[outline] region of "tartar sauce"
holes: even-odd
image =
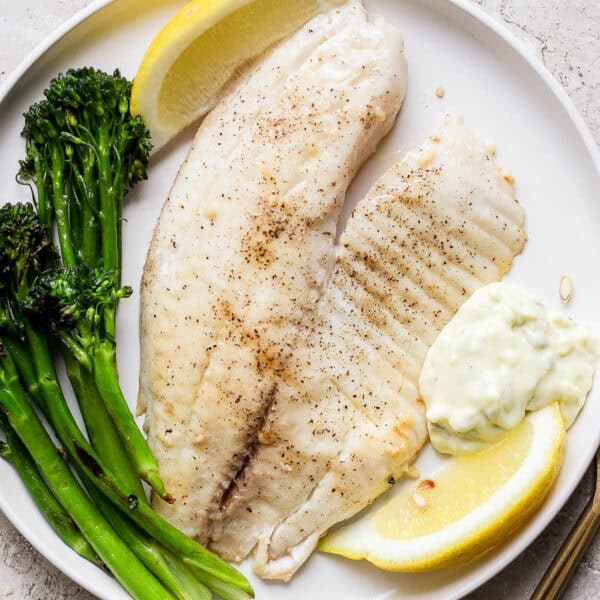
[[[591,387],[598,355],[598,342],[590,327],[550,311],[527,291],[510,283],[492,283],[475,292],[440,333],[427,355],[419,380],[420,394],[426,405],[428,425],[432,444],[439,451],[453,454],[470,452],[498,439],[505,431],[516,426],[528,412],[558,401],[567,428],[572,424],[583,405]]]

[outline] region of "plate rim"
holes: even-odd
[[[537,55],[503,23],[497,20],[472,0],[434,0],[439,4],[450,4],[483,25],[492,33],[498,36],[515,51],[531,67],[553,94],[567,114],[584,144],[597,173],[600,178],[600,148],[582,115],[563,87]],[[539,537],[557,515],[583,478],[600,445],[600,429],[586,452],[587,456],[572,488],[566,487],[560,490],[557,501],[557,509],[538,519],[529,535],[516,543],[513,552],[499,558],[486,568],[481,569],[473,575],[468,584],[446,600],[462,598],[488,581],[514,560]],[[0,107],[30,69],[54,46],[85,21],[112,3],[116,0],[95,0],[88,6],[78,11],[36,45],[12,71],[0,87]],[[0,498],[0,509],[15,528],[41,555],[60,571],[90,593],[104,597],[105,590],[86,580],[79,572],[75,564],[62,561],[60,556],[55,556],[48,552],[41,538],[32,531],[15,511]]]

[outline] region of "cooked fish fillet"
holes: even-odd
[[[253,563],[257,573],[263,577],[287,580],[312,552],[318,540],[331,526],[355,514],[388,488],[408,469],[427,436],[424,408],[418,394],[417,381],[427,349],[464,300],[480,286],[501,278],[525,244],[524,214],[509,183],[483,145],[454,117],[436,134],[385,173],[357,207],[341,237],[334,272],[317,310],[306,315],[306,331],[281,374],[278,389],[259,437],[260,443],[224,508],[222,529],[213,531],[212,547],[222,556],[239,561],[257,545]]]
[[[162,211],[149,251],[142,284],[140,405],[146,406],[150,445],[158,460],[164,482],[177,501],[172,507],[157,500],[158,511],[188,534],[205,541],[211,515],[218,515],[226,491],[256,444],[256,435],[273,396],[275,378],[289,355],[304,315],[314,309],[332,269],[337,221],[347,187],[359,167],[391,127],[404,96],[405,68],[401,35],[385,25],[369,23],[361,3],[356,1],[316,18],[258,62],[202,124]]]

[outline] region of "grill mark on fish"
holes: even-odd
[[[465,237],[469,243],[476,240],[481,243],[481,238],[488,242],[492,241],[503,250],[504,253],[510,253],[510,245],[507,241],[500,238],[497,231],[491,228],[488,223],[475,213],[470,218],[469,222],[464,220],[461,222],[457,219],[453,219],[455,227],[448,230],[448,243],[455,243],[466,250],[466,243],[460,240],[453,231],[457,231]],[[431,225],[434,226],[432,215],[428,214],[423,203],[403,204],[403,210],[412,212],[417,218],[429,219],[432,221]],[[481,207],[490,214],[494,214],[497,219],[499,215],[494,213],[491,207]],[[480,237],[468,233],[471,227],[479,233]],[[505,217],[503,226],[507,227],[512,223]],[[463,201],[468,204],[466,199]],[[484,259],[487,257],[479,257]]]
[[[440,305],[444,310],[449,311],[452,309],[452,303],[446,292],[446,287],[442,285],[443,281],[434,273],[424,272],[420,265],[419,256],[412,256],[412,260],[407,260],[411,252],[407,249],[403,249],[402,258],[404,260],[395,267],[388,261],[387,266],[398,275],[396,283],[398,285],[403,284],[403,298],[407,306],[411,304],[418,303],[424,299],[419,296],[419,291],[423,290],[427,298],[433,298],[437,308]],[[357,235],[367,236],[362,230],[358,230]],[[356,267],[349,265],[350,270]],[[356,256],[355,250],[352,255]],[[352,245],[348,247],[352,250]],[[358,253],[360,256],[360,249]]]
[[[409,244],[401,241],[400,246],[406,249],[406,253],[412,253],[412,257],[423,267],[413,269],[418,275],[416,285],[423,288],[426,276],[437,282],[428,287],[428,291],[433,294],[434,299],[441,302],[442,298],[447,297],[447,283],[452,284],[453,290],[458,292],[460,297],[464,298],[466,291],[464,287],[465,281],[459,279],[461,273],[471,281],[476,283],[477,279],[473,272],[475,267],[472,263],[468,266],[464,263],[473,258],[473,250],[463,246],[464,254],[458,253],[459,245],[455,243],[455,238],[452,232],[452,220],[443,214],[439,221],[429,219],[429,224],[417,233],[412,227],[410,233],[418,238]],[[442,228],[445,232],[443,240],[439,240],[433,232]],[[397,210],[401,213],[412,212],[403,205]],[[390,224],[390,228],[396,228],[400,232],[402,227],[397,224]],[[456,305],[456,298],[446,298],[452,305]]]
[[[383,261],[374,260],[368,261],[360,261],[361,255],[354,246],[348,245],[352,252],[352,256],[342,260],[341,265],[347,271],[357,275],[361,282],[366,286],[370,285],[369,279],[375,270],[379,278],[374,281],[381,291],[380,295],[385,296],[391,284],[397,289],[404,284],[402,297],[404,305],[409,308],[423,305],[424,300],[430,300],[423,280],[416,275],[423,270],[424,265],[419,266],[420,261],[417,257],[410,263],[415,273],[411,278],[409,270],[399,268],[389,253],[389,246],[378,242],[372,234],[365,226],[355,231],[357,235],[366,244],[370,245],[375,253],[380,253],[379,257],[385,257],[389,260]],[[435,309],[432,314],[444,312],[446,315],[449,311],[448,303],[443,304],[434,298]],[[377,263],[377,269],[370,268],[373,262]],[[429,321],[425,315],[422,316],[425,321]],[[435,288],[440,289],[436,284]]]
[[[411,335],[409,330],[405,325],[400,322],[396,316],[395,311],[385,304],[377,305],[377,309],[372,309],[373,303],[373,299],[363,285],[352,287],[345,285],[342,278],[338,276],[337,280],[340,284],[333,293],[337,296],[344,296],[346,303],[353,304],[374,328],[381,327],[382,321],[373,317],[374,310],[381,310],[390,322],[385,324],[393,323],[395,334],[395,340],[405,340],[405,342],[416,342],[421,345],[426,344],[420,339],[416,339]],[[411,370],[418,371],[418,364],[414,357],[406,352],[402,352],[402,359],[404,366],[406,372]],[[365,296],[362,300],[350,297],[350,293],[360,296]],[[349,280],[355,278],[349,276]]]
[[[389,219],[381,223],[382,229],[387,228],[391,235],[387,236],[391,243],[396,244],[402,248],[401,261],[397,261],[398,265],[397,269],[410,285],[405,290],[405,294],[412,294],[411,288],[422,289],[433,299],[435,303],[450,309],[453,305],[454,300],[448,297],[444,278],[436,271],[420,268],[421,264],[426,262],[424,254],[418,252],[419,245],[414,241],[409,245],[404,237],[406,233],[401,226]],[[370,241],[382,252],[389,251],[389,246],[384,246],[385,242],[376,240],[370,235]],[[369,218],[375,223],[380,223],[380,218],[369,213]],[[366,236],[370,234],[359,229],[355,233],[362,236]],[[413,253],[412,260],[406,258]],[[436,238],[432,237],[432,241],[436,242]]]
[[[416,310],[416,303],[412,302],[404,302],[405,310],[401,311],[394,306],[392,301],[389,297],[389,282],[388,273],[381,263],[376,263],[378,268],[369,268],[373,261],[364,261],[364,255],[359,254],[354,262],[344,266],[351,266],[351,279],[354,287],[360,287],[364,292],[370,296],[370,301],[387,309],[396,321],[408,329],[410,325],[417,321],[424,325],[428,324],[427,319]],[[356,290],[352,289],[353,295]]]
[[[426,202],[409,203],[402,203],[402,210],[412,213],[416,218],[428,221],[425,227],[420,228],[427,237],[427,240],[432,244],[442,253],[447,253],[446,259],[450,259],[459,266],[465,263],[456,260],[459,256],[458,249],[462,251],[463,256],[471,256],[473,250],[467,245],[474,242],[481,243],[483,237],[489,243],[492,239],[506,253],[509,249],[508,245],[496,235],[492,235],[489,231],[479,227],[478,232],[483,235],[479,237],[468,233],[469,226],[478,227],[474,218],[470,222],[453,218],[453,226],[447,221],[448,216],[443,214],[433,215],[427,211]],[[373,221],[384,227],[400,230],[399,224],[384,214],[372,214]],[[435,232],[443,226],[446,231],[445,240],[440,240]],[[486,257],[478,256],[477,258],[493,266],[494,261]],[[457,234],[461,234],[467,241],[461,240]],[[457,249],[454,253],[448,251],[450,249]]]
[[[452,218],[456,227],[448,229],[448,243],[456,244],[467,252],[467,243],[480,242],[482,237],[489,243],[492,240],[503,249],[504,254],[510,254],[510,244],[498,235],[499,228],[493,229],[484,221],[478,213],[469,210],[474,202],[466,196],[462,201],[464,214],[469,211],[469,221]],[[424,200],[426,196],[419,196],[415,201],[404,203],[402,209],[412,212],[417,218],[428,219],[432,221],[431,226],[436,227],[434,220],[435,216],[428,212]],[[497,211],[495,206],[477,207],[494,216],[496,220],[503,219],[503,228],[510,226],[514,229],[514,222],[509,216]],[[482,236],[480,237],[469,235],[469,229],[466,225],[476,228]],[[466,242],[459,239],[453,229],[465,237]],[[441,221],[442,217],[449,218],[441,212],[438,216]],[[478,191],[473,190],[470,198]],[[485,261],[487,257],[478,257]],[[375,216],[381,218],[383,214]],[[438,219],[437,226],[441,223]]]

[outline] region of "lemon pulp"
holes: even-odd
[[[469,455],[458,456],[448,461],[448,466],[432,479],[434,487],[421,484],[417,484],[396,497],[383,507],[374,519],[374,525],[378,533],[386,538],[400,540],[426,535],[433,533],[464,517],[488,499],[496,492],[516,473],[531,442],[533,431],[530,421],[524,421],[498,443]]]

